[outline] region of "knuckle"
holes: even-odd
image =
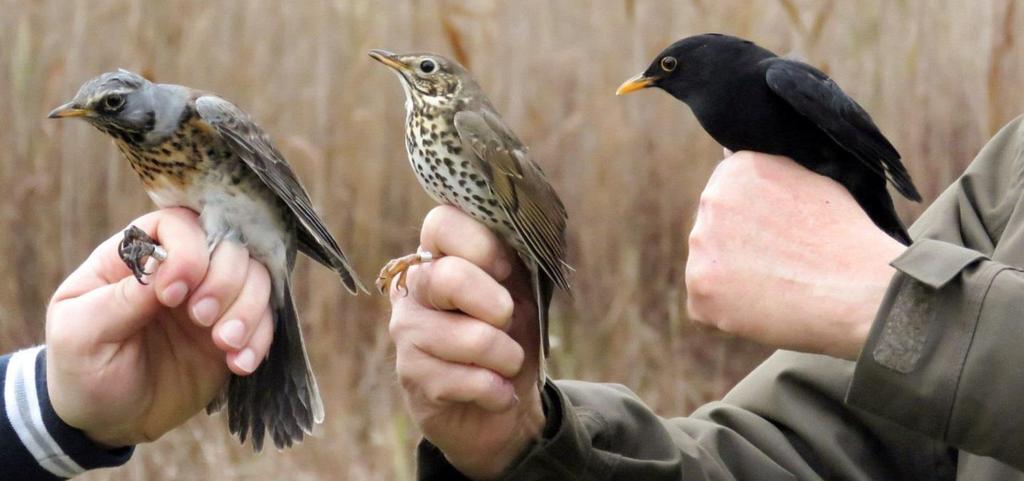
[[[248,277],[253,281],[257,282],[259,287],[266,289],[270,289],[270,275],[269,271],[264,264],[254,259],[250,258],[249,262]]]
[[[423,397],[430,403],[435,404],[442,404],[447,394],[447,389],[444,383],[438,381],[440,379],[428,380],[425,382],[418,382],[418,378],[413,388],[421,392]]]
[[[694,296],[692,294],[688,296],[686,302],[687,316],[692,320],[699,323],[704,324],[704,317],[699,305],[695,300]]]
[[[521,370],[525,361],[525,351],[519,343],[514,343],[515,348],[513,349],[510,367],[511,377],[517,376]]]
[[[717,195],[710,188],[704,190],[701,194],[698,201],[698,209],[701,211],[709,211],[713,209],[718,202]]]
[[[497,314],[500,326],[499,327],[505,327],[511,319],[514,313],[514,307],[515,309],[514,300],[508,290],[503,287],[502,289],[502,293],[498,298],[496,305]]]
[[[195,253],[184,253],[179,251],[177,254],[178,259],[177,266],[178,276],[173,277],[183,276],[187,282],[194,286],[205,277],[207,266],[205,258]],[[169,254],[169,258],[173,258],[176,254]]]
[[[451,222],[451,208],[447,206],[437,206],[429,211],[425,217],[421,229],[421,244],[435,244],[435,242],[426,242],[429,240],[434,240],[447,229],[443,228]]]
[[[399,383],[404,390],[408,392],[416,392],[419,388],[419,376],[416,375],[414,370],[410,368],[409,363],[402,362],[400,357],[398,362],[396,364],[396,373]]]
[[[496,340],[493,329],[486,326],[474,324],[472,327],[467,327],[463,332],[463,347],[470,358],[478,358],[492,349]]]
[[[402,316],[400,310],[394,309],[389,322],[388,329],[389,335],[393,342],[397,344],[403,338],[406,331],[406,324],[404,316]]]
[[[690,255],[692,258],[695,252],[706,246],[707,236],[705,222],[697,222],[691,230],[688,239],[688,243]]]
[[[712,322],[713,317],[710,312],[710,308],[705,300],[699,296],[689,295],[686,302],[687,314],[690,319],[702,325],[710,327],[715,327],[713,321]]]
[[[430,270],[430,290],[433,292],[443,292],[448,293],[455,292],[461,285],[465,278],[465,269],[461,266],[458,258],[452,257],[444,257],[434,262]]]
[[[715,283],[713,279],[712,269],[706,267],[705,263],[698,261],[691,260],[687,265],[685,273],[685,283],[688,294],[691,298],[696,297],[703,300],[714,296]]]
[[[176,217],[182,220],[192,223],[196,223],[199,219],[199,215],[195,212],[190,209],[183,207],[172,207],[170,208],[164,209],[164,213],[171,216]]]
[[[747,150],[741,150],[722,162],[720,167],[724,170],[725,173],[740,172],[745,171],[751,167],[755,160],[755,156],[754,152]]]

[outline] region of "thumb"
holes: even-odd
[[[87,323],[78,324],[92,333],[88,337],[100,342],[116,342],[124,340],[140,330],[163,308],[152,285],[141,285],[131,275],[113,283],[104,285],[76,297],[61,301],[60,308],[69,310],[78,319]]]
[[[209,259],[204,233],[194,213],[184,209],[165,209],[138,218],[133,223],[160,241],[168,252],[168,259],[159,265],[150,285],[142,285],[134,278],[117,253],[117,247],[123,234],[116,234],[100,245],[78,269],[73,272],[57,290],[51,302],[51,307],[62,312],[62,317],[68,320],[62,327],[77,331],[76,326],[89,330],[85,338],[112,342],[124,339],[140,329],[166,305],[176,306],[204,278]],[[174,284],[182,285],[175,296],[167,296]],[[162,292],[165,298],[174,297],[174,302],[161,302],[158,292]]]

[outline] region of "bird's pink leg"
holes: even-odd
[[[412,266],[432,261],[434,257],[430,252],[418,252],[391,260],[382,268],[375,282],[376,287],[381,294],[385,294],[391,284],[393,279],[397,276],[397,289],[404,291],[403,295],[407,294],[408,290],[406,284],[407,270]]]

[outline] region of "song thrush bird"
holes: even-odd
[[[746,40],[719,34],[705,34],[682,39],[660,53],[645,71],[622,84],[616,93],[620,95],[648,87],[659,87],[690,106],[703,128],[721,145],[733,151],[750,150],[789,157],[810,170],[834,179],[846,188],[878,227],[903,244],[909,244],[911,240],[896,212],[886,186],[887,178],[900,194],[914,201],[922,200],[897,151],[879,130],[867,112],[841,90],[832,79],[814,67],[795,60],[781,57]]]
[[[347,289],[353,293],[362,288],[338,245],[312,207],[310,199],[291,168],[266,135],[246,113],[222,98],[178,85],[155,84],[134,73],[122,70],[103,74],[85,83],[72,100],[49,113],[51,118],[80,117],[110,136],[142,181],[149,196],[160,207],[184,206],[199,213],[211,252],[220,241],[244,243],[252,257],[267,266],[272,282],[271,304],[274,320],[274,335],[267,358],[251,376],[232,376],[224,393],[207,408],[209,413],[227,404],[230,430],[243,442],[250,435],[254,449],[260,451],[266,429],[277,448],[289,447],[325,417],[317,384],[306,353],[291,291],[290,276],[298,250],[338,273]],[[153,249],[152,241],[141,229],[128,229],[120,253],[140,280],[146,255],[167,255]]]
[[[541,340],[539,384],[545,382],[544,363],[549,347],[547,331],[549,306],[555,285],[568,292],[570,267],[565,261],[567,215],[562,202],[522,143],[502,119],[470,74],[456,61],[431,53],[398,55],[380,50],[372,50],[370,56],[391,68],[399,78],[406,94],[406,147],[413,170],[421,185],[436,202],[455,206],[487,226],[516,251],[529,270],[537,306]],[[393,260],[382,271],[376,286],[383,292],[397,275],[399,287],[404,287],[405,270],[413,264],[430,260],[430,253],[418,253]]]

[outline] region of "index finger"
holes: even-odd
[[[515,256],[511,249],[492,232],[489,228],[453,206],[444,205],[432,209],[425,218],[421,230],[420,249],[441,256],[450,256],[461,257],[476,265],[500,282],[509,276]]]
[[[188,292],[195,288],[204,277],[209,261],[205,234],[198,222],[198,216],[188,209],[175,208],[152,212],[136,219],[131,223],[145,231],[164,247],[168,254],[167,260],[161,263],[153,279],[153,286],[162,303],[171,307],[180,303]],[[89,257],[58,289],[54,297],[55,301],[76,297],[129,276],[131,272],[118,255],[118,245],[123,237],[123,232],[119,232],[100,244]]]

